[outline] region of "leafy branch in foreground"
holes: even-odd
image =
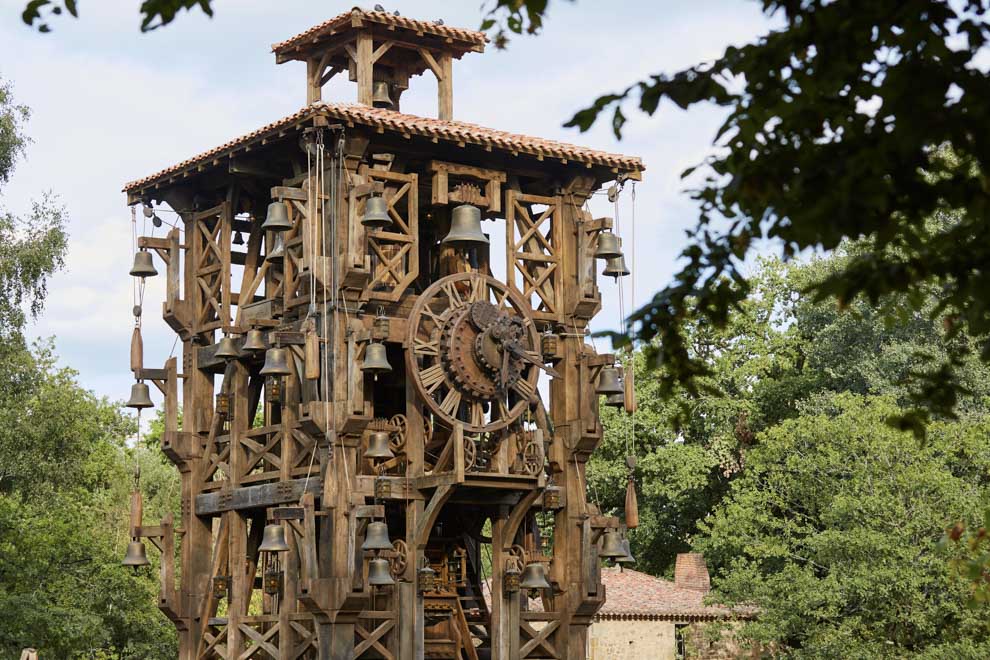
[[[141,31],[147,32],[171,23],[181,10],[188,10],[198,7],[208,16],[213,17],[212,0],[142,0],[139,10],[142,18]],[[21,14],[22,21],[27,25],[36,28],[39,32],[46,33],[53,31],[47,20],[52,17],[59,17],[66,13],[78,19],[78,4],[76,0],[29,0]]]

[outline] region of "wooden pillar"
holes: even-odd
[[[452,57],[449,52],[443,52],[440,56],[439,63],[442,75],[438,77],[438,118],[447,121],[453,120],[453,92]]]
[[[306,101],[307,105],[317,102],[322,101],[322,92],[320,62],[320,58],[310,58],[306,60],[307,70],[307,96]]]
[[[358,103],[369,106],[373,106],[373,44],[371,34],[366,31],[358,32],[356,48],[357,58],[356,62],[358,93]]]

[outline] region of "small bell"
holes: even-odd
[[[154,405],[150,398],[150,392],[149,387],[146,383],[138,382],[132,385],[130,398],[125,405],[126,407],[138,409],[150,408]]]
[[[506,569],[503,575],[503,591],[506,593],[515,593],[519,591],[521,586],[520,581],[520,577],[521,573],[515,563],[514,560]]]
[[[364,209],[361,221],[362,225],[373,228],[379,229],[390,226],[392,222],[385,199],[381,196],[375,195],[367,198]]]
[[[250,329],[247,334],[242,348],[246,351],[255,352],[261,351],[266,349],[266,347],[262,331],[258,329]]]
[[[154,266],[151,254],[145,250],[141,250],[135,254],[134,263],[129,275],[142,278],[158,276],[158,273]]]
[[[229,335],[225,335],[220,341],[214,354],[215,357],[226,360],[235,359],[239,357],[239,353],[235,345],[234,341]]]
[[[599,376],[598,383],[596,390],[596,394],[602,395],[623,394],[624,390],[619,379],[619,371],[614,367],[606,366],[601,369]]]
[[[243,245],[245,242],[242,235],[240,231],[236,231],[232,242],[235,245]]]
[[[152,218],[155,214],[153,207],[149,205],[144,205],[143,209],[143,213],[144,217],[148,218]]]
[[[264,376],[285,376],[292,375],[292,371],[288,364],[287,353],[286,349],[278,347],[274,347],[267,350],[265,358],[265,363],[260,372]]]
[[[364,541],[361,547],[362,550],[381,550],[392,549],[392,544],[389,538],[387,524],[381,521],[373,521],[368,524]]]
[[[382,431],[375,431],[370,434],[368,444],[363,457],[370,459],[389,459],[394,458],[394,454],[390,448],[389,443],[389,433]]]
[[[146,554],[145,544],[142,541],[132,540],[129,544],[124,558],[121,565],[132,567],[135,571],[139,568],[150,564]]]
[[[428,563],[418,570],[418,591],[421,593],[428,593],[436,590],[437,586],[437,579],[436,572]]]
[[[278,523],[272,523],[266,525],[263,532],[263,540],[258,549],[263,552],[281,553],[286,552],[290,549],[286,541],[284,527]]]
[[[280,232],[275,239],[272,247],[265,257],[266,261],[281,261],[284,257],[285,252],[284,247],[284,241]]]
[[[373,84],[373,93],[372,106],[378,108],[385,108],[392,109],[394,105],[389,93],[389,83],[385,81],[375,81]]]
[[[622,539],[622,540],[620,545],[625,554],[623,557],[619,557],[614,560],[616,564],[634,564],[636,560],[631,553],[630,543],[628,539]]]
[[[597,246],[594,254],[595,258],[602,259],[609,259],[622,256],[621,243],[620,238],[610,231],[605,231],[599,232]]]
[[[550,589],[552,588],[546,577],[544,564],[541,562],[530,562],[525,566],[520,583],[520,587],[524,589]]]
[[[260,228],[266,231],[282,232],[292,229],[293,225],[288,216],[288,208],[284,201],[275,201],[269,204],[265,221]]]
[[[369,561],[368,583],[373,586],[385,586],[394,585],[395,582],[390,573],[389,560],[382,558],[376,558]]]
[[[625,404],[625,398],[623,394],[611,394],[606,397],[605,404],[607,406],[617,408],[623,408]]]
[[[387,359],[387,353],[385,345],[379,342],[370,342],[366,348],[363,362],[361,368],[363,372],[368,372],[374,374],[376,378],[379,373],[384,373],[391,372],[392,368]]]
[[[490,241],[481,230],[481,213],[479,208],[469,204],[463,204],[454,208],[451,217],[451,229],[440,243],[444,245],[451,245],[461,248],[468,248],[480,245],[489,245]]]
[[[272,595],[278,595],[282,592],[284,575],[283,571],[276,569],[270,569],[265,571],[263,581],[263,590],[265,594]]]
[[[602,548],[599,553],[600,558],[612,559],[625,557],[627,553],[622,547],[621,540],[617,532],[612,529],[604,531]]]
[[[631,273],[630,272],[625,262],[624,256],[620,254],[619,256],[610,258],[606,261],[606,265],[602,273],[603,275],[615,278],[627,276]]]

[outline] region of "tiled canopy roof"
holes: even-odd
[[[245,135],[153,174],[125,185],[124,192],[131,192],[193,168],[207,165],[216,159],[226,157],[258,141],[264,140],[318,115],[322,115],[351,127],[362,126],[382,131],[390,131],[407,137],[420,136],[461,145],[475,145],[517,155],[524,154],[542,159],[549,158],[592,166],[606,167],[619,172],[638,172],[645,169],[640,158],[604,152],[552,140],[516,134],[458,121],[449,121],[417,116],[358,104],[328,103],[321,102],[313,104]]]
[[[314,26],[299,34],[284,41],[272,45],[272,52],[280,53],[343,28],[350,27],[355,19],[387,26],[407,29],[467,43],[479,49],[483,48],[487,38],[485,34],[478,31],[443,25],[435,22],[412,19],[386,12],[365,10],[356,7],[350,10]]]
[[[672,582],[630,569],[602,568],[602,581],[606,589],[606,601],[598,613],[599,618],[690,620],[728,618],[747,618],[753,614],[747,609],[706,606],[703,601],[706,595],[705,591],[677,586]]]

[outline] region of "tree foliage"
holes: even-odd
[[[139,9],[141,20],[141,32],[147,32],[171,23],[181,11],[198,8],[212,18],[212,0],[142,0]],[[35,28],[44,34],[53,30],[48,22],[52,17],[59,17],[65,14],[78,17],[79,13],[77,0],[28,0],[20,17],[24,23]]]

